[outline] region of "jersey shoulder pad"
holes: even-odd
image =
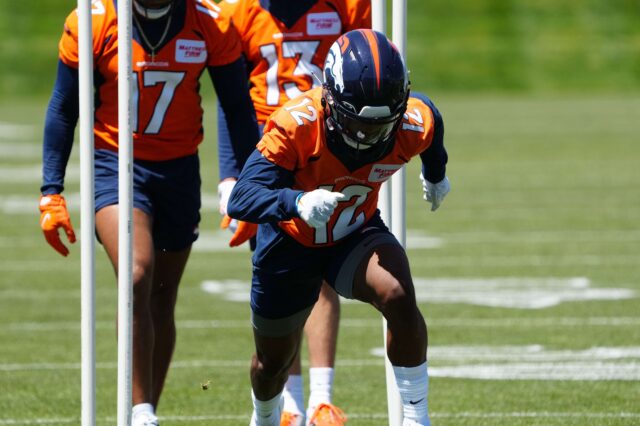
[[[258,144],[258,148],[266,158],[286,169],[292,170],[306,164],[310,158],[316,156],[322,148],[323,133],[323,113],[319,106],[319,102],[314,95],[319,91],[315,89],[287,102],[270,116],[265,126],[264,136]]]
[[[413,156],[423,151],[430,146],[433,138],[434,130],[434,115],[432,109],[421,99],[414,97],[410,97],[408,101],[407,109],[405,113],[398,132],[398,136],[404,148],[406,156]]]
[[[231,17],[240,10],[240,6],[241,0],[222,0],[217,4],[221,10],[221,14],[227,17]]]
[[[195,17],[198,26],[204,35],[208,52],[208,66],[218,66],[230,64],[238,59],[242,54],[239,35],[236,29],[231,22],[231,18],[223,12],[222,8],[212,0],[187,0],[193,5],[195,12]]]
[[[93,48],[94,55],[100,51],[105,42],[109,37],[117,32],[116,12],[112,2],[105,0],[92,0],[91,8],[92,26]],[[79,36],[78,21],[79,21],[77,8],[66,17],[63,33],[59,43],[59,55],[61,60],[66,64],[73,67],[78,67],[78,40]]]
[[[205,17],[205,21],[208,18],[216,20],[220,16],[221,12],[221,7],[212,0],[190,0],[195,4],[195,8],[198,13],[198,16],[202,15]]]

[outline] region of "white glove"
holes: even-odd
[[[343,200],[346,198],[344,194],[337,192],[332,192],[322,189],[316,189],[316,190],[304,193],[297,198],[297,209],[300,217],[310,226],[314,228],[319,228],[325,225],[329,220],[334,211],[337,206],[339,200]]]
[[[450,192],[450,184],[448,179],[445,175],[444,179],[437,183],[432,183],[426,180],[421,173],[420,178],[423,188],[423,197],[426,201],[431,203],[431,211],[437,210],[447,194]]]
[[[236,180],[226,180],[218,183],[219,213],[224,216],[227,214],[227,206],[230,195],[236,183]],[[228,229],[233,233],[235,233],[237,226],[237,220],[233,218],[228,225]]]

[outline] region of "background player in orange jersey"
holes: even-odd
[[[225,177],[237,177],[247,156],[254,150],[259,137],[255,114],[248,92],[245,67],[237,31],[218,18],[219,9],[214,2],[191,0],[133,0],[133,126],[134,130],[133,293],[133,426],[158,425],[155,413],[175,346],[174,311],[179,283],[193,243],[197,238],[201,204],[198,147],[203,138],[203,115],[199,91],[201,74],[208,69],[227,120],[233,142],[228,144],[235,157],[227,166]],[[95,106],[95,186],[96,233],[118,273],[118,127],[117,104],[118,41],[115,0],[93,0],[92,5]],[[63,229],[72,244],[75,238],[63,196],[65,170],[72,146],[78,114],[78,19],[74,11],[67,18],[60,43],[58,73],[45,122],[42,195],[40,203],[42,229],[49,244],[65,257],[69,252],[58,236],[59,227]]]
[[[447,154],[443,144],[443,120],[428,97],[410,97],[407,69],[399,52],[383,34],[370,30],[354,30],[338,38],[331,48],[324,66],[324,84],[288,102],[269,118],[257,150],[249,158],[229,198],[228,214],[239,220],[259,223],[253,266],[251,298],[252,320],[256,350],[252,360],[251,371],[254,410],[250,424],[260,426],[278,425],[281,396],[288,370],[299,348],[303,325],[317,299],[323,280],[345,297],[371,303],[387,320],[387,355],[391,362],[402,400],[405,426],[428,425],[427,328],[417,304],[406,252],[382,221],[377,205],[380,186],[415,155],[421,158],[425,199],[431,203],[431,210],[437,209],[450,189],[446,173]]]
[[[306,0],[302,1],[280,0],[226,0],[219,3],[225,13],[231,16],[242,40],[242,50],[247,60],[249,70],[250,92],[261,129],[270,115],[287,101],[321,84],[324,60],[333,42],[343,33],[358,28],[371,28],[371,2],[367,0]],[[327,285],[323,285],[318,299],[305,328],[309,350],[309,401],[305,411],[304,391],[299,354],[291,369],[284,391],[284,408],[282,426],[296,426],[305,424],[305,412],[308,419],[327,416],[327,411],[340,412],[332,403],[333,381],[340,312],[340,301],[337,294]],[[218,188],[221,200],[222,214],[226,213],[224,207],[235,182],[235,178],[221,182]],[[220,140],[228,139],[228,131],[225,124],[224,113],[220,111],[218,129]],[[242,241],[241,228],[234,237],[236,245]],[[220,158],[224,158],[226,153],[220,152]]]
[[[249,71],[250,91],[259,124],[262,128],[271,114],[286,102],[308,90],[321,84],[324,60],[332,43],[343,33],[354,29],[371,27],[371,5],[369,0],[304,0],[300,1],[284,0],[226,0],[219,3],[224,13],[230,16],[241,37],[243,52],[248,64]],[[291,369],[284,393],[284,409],[282,417],[282,426],[299,426],[313,418],[320,425],[332,425],[338,423],[322,423],[321,418],[336,416],[340,410],[332,404],[332,396],[336,350],[340,312],[339,297],[326,283],[305,327],[309,352],[309,401],[305,410],[303,386],[299,353]],[[219,185],[222,215],[226,213],[226,203],[236,179],[228,179]],[[218,132],[221,142],[229,138],[223,112],[219,112]],[[242,241],[241,228],[234,237],[236,245]],[[218,146],[223,149],[229,144],[222,143]],[[225,153],[221,152],[220,157],[226,157]],[[250,225],[241,222],[241,227]]]

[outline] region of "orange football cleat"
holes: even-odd
[[[281,418],[280,426],[304,426],[304,419],[303,415],[287,411],[283,411]]]
[[[342,426],[347,422],[347,417],[343,411],[334,405],[325,403],[322,403],[317,406],[309,421],[309,426]]]

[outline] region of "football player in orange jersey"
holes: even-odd
[[[254,410],[251,425],[278,426],[281,395],[289,368],[299,348],[304,323],[318,297],[323,280],[343,296],[371,303],[387,320],[387,355],[392,364],[402,401],[405,426],[428,425],[427,328],[417,304],[406,252],[381,219],[377,204],[380,185],[414,156],[421,157],[424,197],[436,211],[451,188],[446,173],[447,154],[443,144],[444,125],[440,113],[426,96],[410,96],[407,70],[399,52],[383,34],[370,30],[354,30],[343,35],[332,45],[324,66],[324,84],[288,102],[269,118],[257,149],[248,159],[229,199],[228,214],[235,219],[259,224],[253,263],[251,298],[252,320],[256,350],[252,360],[251,371]]]
[[[270,114],[287,101],[314,87],[320,86],[324,61],[331,45],[341,34],[354,29],[371,27],[371,0],[224,0],[219,4],[224,13],[231,17],[241,37],[244,55],[249,65],[250,92],[256,110],[258,122],[262,129]],[[284,391],[284,407],[281,426],[301,426],[305,424],[305,419],[329,417],[332,412],[338,413],[339,409],[332,404],[332,397],[335,360],[340,313],[339,297],[327,283],[321,287],[320,296],[307,322],[305,329],[309,351],[309,401],[305,410],[300,354],[293,363]],[[225,214],[228,197],[235,183],[235,178],[220,182],[219,189],[221,214]],[[244,232],[244,227],[252,226],[244,222],[237,231],[226,217],[225,220],[235,232],[232,245],[238,244],[253,234]],[[218,129],[220,140],[229,139],[222,110],[218,116],[219,120]],[[228,144],[220,143],[219,147],[224,148]]]
[[[193,243],[197,239],[201,205],[198,148],[203,138],[203,113],[200,94],[200,78],[205,70],[209,72],[221,104],[226,114],[231,135],[229,148],[235,157],[227,160],[226,177],[237,177],[246,158],[254,149],[259,137],[257,122],[248,90],[245,65],[237,32],[223,20],[218,19],[220,10],[214,2],[206,0],[133,0],[133,169],[133,388],[133,426],[151,426],[159,424],[155,414],[172,356],[175,342],[174,312],[179,284]],[[115,0],[93,0],[92,6],[93,48],[95,103],[95,194],[96,232],[117,274],[118,270],[118,98],[118,39]],[[78,116],[78,18],[75,10],[67,18],[59,47],[58,73],[45,121],[42,195],[40,203],[42,229],[49,244],[65,257],[69,252],[57,233],[61,227],[73,244],[75,237],[63,195],[65,172],[73,142],[73,136]]]

